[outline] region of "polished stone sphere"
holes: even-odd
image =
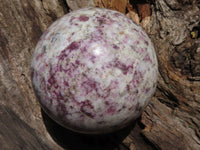
[[[157,80],[158,68],[156,54],[153,46],[149,38],[142,28],[124,15],[119,12],[107,9],[93,8],[83,8],[69,13],[54,22],[41,37],[34,51],[31,63],[32,81],[37,98],[45,112],[55,121],[66,128],[77,132],[91,134],[99,134],[111,132],[118,130],[126,126],[137,118],[142,112],[149,102],[155,92]]]

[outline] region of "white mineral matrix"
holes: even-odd
[[[140,115],[149,102],[155,91],[156,87],[158,68],[156,54],[153,46],[147,35],[142,28],[124,15],[119,12],[107,9],[93,8],[86,8],[70,12],[53,23],[41,37],[34,51],[31,63],[32,79],[33,86],[37,97],[44,111],[55,121],[66,128],[77,132],[91,134],[98,134],[112,132],[126,126]]]

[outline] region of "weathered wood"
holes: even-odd
[[[166,150],[170,149],[193,150],[200,150],[200,5],[198,1],[192,0],[186,0],[182,1],[176,0],[145,0],[141,1],[135,0],[110,0],[112,1],[100,0],[88,1],[88,3],[83,3],[79,0],[69,1],[71,0],[30,0],[11,0],[9,1],[1,1],[0,8],[0,123],[0,149],[6,150],[15,149],[84,149],[84,146],[91,149],[97,149],[144,150],[159,149]],[[111,135],[103,137],[90,137],[73,133],[64,129],[56,124],[44,114],[42,115],[40,107],[35,97],[32,87],[30,77],[30,65],[31,55],[37,42],[42,34],[52,22],[69,11],[89,5],[95,5],[99,7],[104,7],[117,10],[125,14],[134,20],[144,28],[152,40],[155,46],[159,63],[159,78],[158,87],[155,95],[151,102],[147,107],[141,117],[133,124],[130,127]],[[108,142],[106,146],[104,137]],[[63,137],[68,138],[68,140],[61,138]],[[80,142],[81,144],[77,147]]]
[[[126,9],[128,4],[128,0],[93,0],[95,1],[95,5],[101,8],[106,8],[116,10],[125,14],[126,13]]]
[[[85,7],[94,7],[95,5],[93,0],[66,0],[67,3],[70,9],[73,10],[79,9]]]
[[[65,5],[65,1],[61,1],[57,0],[53,1],[24,0],[20,1],[14,0],[8,1],[1,1],[0,8],[0,100],[1,112],[0,145],[0,149],[20,149],[24,147],[26,149],[59,149],[60,147],[52,139],[47,132],[43,123],[41,115],[40,107],[36,100],[32,87],[30,79],[30,62],[32,53],[37,42],[43,31],[57,18],[63,15],[67,12]]]

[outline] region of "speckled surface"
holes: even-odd
[[[53,23],[41,37],[34,51],[31,64],[32,76],[32,80],[35,92],[42,107],[47,113],[51,117],[60,124],[67,128],[78,132],[87,133],[107,133],[123,127],[139,116],[151,98],[155,91],[158,71],[157,61],[155,51],[151,42],[146,33],[137,25],[131,20],[119,12],[105,9],[91,8],[85,8],[67,14]]]

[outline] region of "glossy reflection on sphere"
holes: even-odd
[[[157,79],[157,61],[154,48],[146,33],[142,29],[131,20],[124,15],[116,11],[106,9],[92,8],[84,8],[67,14],[53,23],[41,37],[34,51],[31,64],[32,76],[32,81],[35,92],[42,107],[48,115],[58,123],[71,130],[83,133],[96,134],[111,132],[124,127],[137,118],[148,103],[155,91]]]

